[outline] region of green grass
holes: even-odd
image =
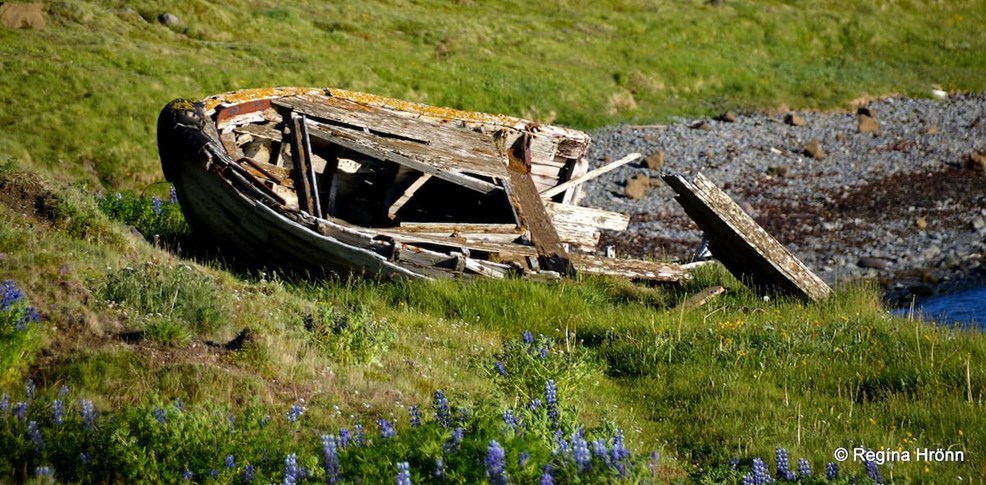
[[[705,269],[686,285],[645,287],[614,279],[586,278],[549,285],[516,280],[389,283],[347,279],[305,282],[275,272],[240,269],[195,245],[158,167],[154,128],[158,110],[174,97],[198,97],[239,88],[278,85],[332,86],[366,91],[440,105],[525,116],[587,129],[618,122],[647,123],[732,110],[844,108],[853,99],[897,93],[923,97],[935,83],[949,90],[984,90],[986,3],[976,2],[730,2],[717,9],[702,2],[605,1],[589,3],[457,2],[237,2],[47,2],[49,26],[41,32],[0,29],[0,261],[0,281],[12,281],[25,295],[16,307],[0,312],[0,396],[9,395],[11,408],[0,411],[0,481],[28,481],[37,466],[52,466],[59,482],[177,480],[186,467],[202,482],[215,467],[218,483],[236,483],[249,462],[262,482],[281,481],[288,452],[322,480],[320,437],[360,423],[374,436],[378,417],[396,422],[397,437],[340,455],[347,480],[392,481],[398,461],[410,461],[414,483],[429,483],[435,458],[443,455],[449,482],[485,481],[482,462],[491,439],[505,445],[511,479],[534,483],[544,463],[552,462],[561,484],[616,479],[600,461],[589,475],[578,475],[568,457],[552,461],[556,427],[568,441],[581,425],[589,438],[610,437],[620,428],[632,453],[631,481],[738,483],[756,456],[772,467],[775,448],[782,447],[820,473],[836,448],[962,450],[964,463],[888,463],[881,467],[884,478],[902,482],[984,479],[986,336],[887,315],[873,288],[845,286],[824,304],[759,299],[720,268]],[[451,432],[431,419],[433,392],[442,389],[454,406],[471,410],[461,454],[442,455]],[[545,408],[526,410],[550,379],[558,386],[560,418],[552,424]],[[704,307],[683,313],[675,305],[713,283],[729,291]],[[80,414],[81,401],[91,401],[99,414],[94,429],[86,428]],[[27,304],[37,309],[41,320],[20,329],[17,324]],[[522,432],[506,429],[501,414],[509,408],[522,421]],[[26,426],[35,420],[46,443],[39,452]],[[425,426],[411,427],[406,408],[418,404]],[[862,477],[863,464],[846,461],[840,475]],[[155,21],[166,10],[183,20],[171,29]],[[301,402],[306,412],[295,424],[285,411]],[[65,423],[53,423],[54,400],[65,406]],[[31,402],[22,421],[11,411],[16,402]],[[107,450],[83,467],[78,453]],[[39,387],[34,401],[25,396],[26,377]],[[235,471],[221,467],[227,454],[236,455]],[[532,454],[525,467],[515,461],[523,450]],[[535,343],[520,340],[530,330]],[[727,465],[739,457],[739,472]]]
[[[605,1],[575,4],[562,0],[538,3],[457,1],[324,3],[309,0],[278,8],[259,0],[220,5],[203,2],[49,2],[49,27],[43,31],[0,30],[0,56],[5,76],[0,81],[0,97],[6,106],[0,116],[0,151],[20,158],[49,173],[101,183],[105,188],[142,190],[162,180],[156,154],[154,124],[159,108],[175,97],[199,97],[235,89],[277,85],[304,85],[341,87],[458,108],[507,113],[584,128],[619,122],[646,123],[665,121],[674,116],[715,114],[718,110],[770,109],[782,103],[801,109],[845,108],[852,99],[896,93],[927,97],[933,85],[960,91],[985,89],[982,27],[986,14],[985,2],[887,1],[865,4],[843,0],[792,3],[787,1],[727,2],[717,9],[702,2]],[[159,24],[156,17],[167,10],[178,15],[182,24],[171,28]]]

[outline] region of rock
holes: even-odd
[[[986,228],[986,220],[982,217],[975,217],[971,222],[971,226],[974,231],[979,232],[983,232]]]
[[[936,135],[940,132],[937,126],[929,126],[926,131],[927,136],[928,135]]]
[[[870,268],[885,271],[889,269],[892,262],[888,259],[876,257],[863,257],[858,260],[857,265],[862,268]]]
[[[737,120],[737,116],[730,111],[726,111],[718,116],[716,119],[717,121],[733,123]]]
[[[689,126],[690,128],[694,129],[707,130],[711,129],[711,128],[707,122],[703,120],[701,120],[696,122]]]
[[[986,152],[978,151],[973,152],[966,156],[966,162],[965,164],[966,168],[979,172],[986,172]]]
[[[159,15],[158,20],[161,24],[169,27],[176,26],[180,23],[180,19],[174,14],[169,12],[166,12]]]
[[[13,4],[7,3],[0,3],[0,25],[13,29],[20,29],[41,30],[45,27],[46,22],[42,3]]]
[[[767,169],[766,173],[769,175],[778,177],[785,178],[789,176],[791,171],[790,167],[784,166],[772,166]]]
[[[805,121],[800,115],[790,112],[785,115],[784,119],[784,123],[792,126],[796,126],[800,127],[805,125]]]
[[[665,162],[664,157],[664,151],[657,151],[649,156],[643,160],[642,165],[647,168],[653,170],[658,170],[662,168]]]
[[[916,218],[915,222],[915,226],[919,229],[923,230],[927,228],[928,227],[928,223],[925,217],[921,216]]]
[[[642,175],[636,175],[626,180],[624,194],[628,199],[637,200],[643,198],[650,186],[650,182],[649,177]]]
[[[785,114],[791,111],[787,104],[781,103],[781,104],[777,106],[776,111],[778,113]]]
[[[860,106],[857,110],[857,114],[860,115],[867,116],[875,119],[877,115],[875,110],[867,106]]]
[[[864,114],[858,114],[858,133],[879,133],[880,129],[879,124],[874,117]]]
[[[823,160],[827,156],[825,152],[822,148],[818,140],[813,138],[808,143],[804,148],[803,152],[807,155],[810,156],[816,160]]]

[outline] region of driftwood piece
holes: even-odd
[[[620,167],[641,157],[640,153],[633,153],[616,161],[588,172],[581,176],[572,179],[549,189],[540,194],[541,198],[547,199],[565,191],[574,186],[585,182]]]
[[[726,289],[722,286],[712,286],[703,289],[690,297],[677,306],[674,310],[681,311],[687,311],[704,305],[716,297],[726,292]]]
[[[603,257],[580,254],[571,254],[572,262],[578,271],[587,273],[616,276],[634,279],[668,282],[676,282],[691,279],[690,273],[677,264]]]
[[[663,179],[679,194],[676,198],[688,214],[705,233],[712,253],[732,274],[761,293],[772,291],[800,296],[817,301],[826,299],[832,291],[828,286],[759,225],[726,194],[703,175],[698,174],[692,184],[679,175],[668,175]]]

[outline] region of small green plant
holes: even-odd
[[[138,269],[124,268],[110,273],[97,285],[96,292],[110,307],[118,308],[123,315],[129,318],[135,329],[154,341],[169,344],[179,344],[187,341],[194,335],[204,335],[216,331],[229,321],[229,310],[212,279],[185,265],[169,267],[149,263]]]
[[[304,317],[304,325],[310,336],[311,343],[323,354],[343,364],[361,364],[373,361],[386,350],[395,337],[395,333],[385,320],[375,319],[365,306],[357,305],[351,308],[340,309],[334,305],[318,304],[314,312]]]
[[[38,326],[41,317],[34,307],[27,304],[24,296],[13,280],[7,280],[0,283],[0,386],[20,380],[21,373],[28,367],[42,344],[42,331]]]
[[[148,241],[155,242],[159,241],[174,245],[179,243],[190,234],[190,230],[179,207],[176,190],[172,186],[168,199],[162,199],[156,195],[149,198],[128,193],[117,192],[111,196],[106,196],[100,192],[97,196],[98,207],[111,218],[136,228]]]

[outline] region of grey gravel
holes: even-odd
[[[859,133],[856,112],[794,112],[805,121],[803,127],[786,124],[784,113],[740,113],[734,123],[708,119],[680,119],[667,126],[616,126],[595,130],[589,156],[591,169],[635,151],[646,157],[658,151],[664,151],[664,165],[656,171],[632,163],[585,184],[582,204],[632,215],[628,233],[604,234],[601,246],[614,245],[620,255],[688,260],[702,235],[673,198],[675,193],[660,181],[639,201],[624,197],[624,181],[635,175],[647,175],[653,179],[673,172],[689,176],[702,172],[737,200],[750,205],[755,219],[827,282],[837,284],[862,278],[876,281],[885,287],[888,299],[904,300],[913,295],[928,295],[982,282],[986,207],[986,174],[965,168],[964,159],[974,151],[986,151],[986,94],[952,94],[946,100],[893,98],[873,101],[864,106],[874,112],[881,129],[878,133]],[[805,146],[814,138],[826,154],[822,161],[805,154]],[[708,129],[691,128],[703,122]]]

